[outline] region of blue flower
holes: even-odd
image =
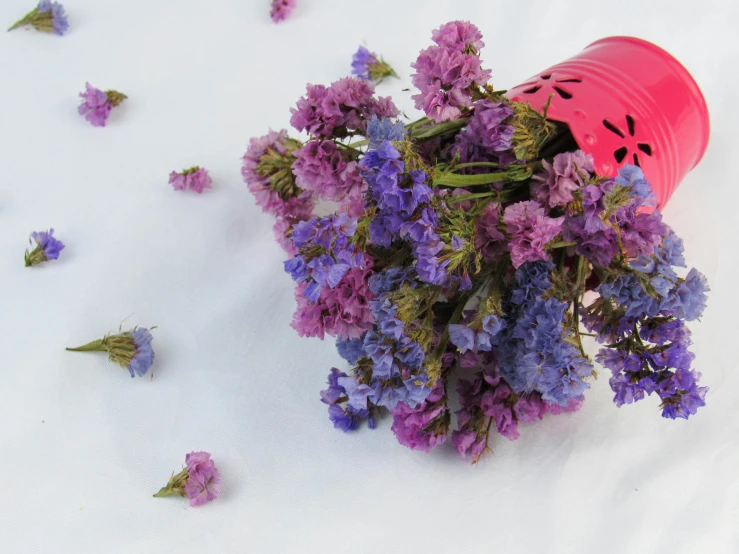
[[[301,282],[307,279],[310,275],[310,271],[305,261],[305,258],[301,255],[297,255],[293,258],[283,262],[285,272],[289,273],[295,282]]]
[[[383,119],[379,119],[374,113],[370,118],[367,124],[367,136],[370,142],[369,149],[377,149],[382,142],[387,141],[394,142],[401,141],[405,138],[406,130],[404,125],[400,120]]]
[[[137,375],[142,377],[146,374],[153,363],[155,356],[151,343],[153,338],[149,330],[144,328],[136,328],[131,333],[131,338],[135,347],[135,353],[127,366],[132,378]]]
[[[346,360],[350,364],[355,364],[360,357],[364,356],[363,344],[364,334],[361,338],[343,339],[341,337],[337,337],[336,344],[337,350],[340,356]]]
[[[450,340],[459,350],[462,353],[475,349],[475,333],[473,329],[461,324],[450,324],[448,327]]]
[[[630,187],[630,195],[641,200],[638,204],[644,206],[656,204],[656,197],[653,192],[650,183],[647,181],[641,168],[630,164],[626,164],[618,170],[618,175],[615,180],[616,184],[625,187]]]

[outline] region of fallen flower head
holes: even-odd
[[[103,338],[75,348],[66,348],[67,351],[80,352],[107,352],[110,360],[125,368],[129,371],[132,378],[137,375],[142,377],[146,374],[153,363],[155,355],[151,343],[153,338],[148,328],[137,328],[114,335],[108,335]]]
[[[68,21],[62,4],[48,0],[40,0],[36,8],[32,10],[8,29],[8,31],[24,26],[29,25],[33,26],[36,30],[49,33],[53,33],[61,36],[69,29]]]
[[[25,266],[30,267],[46,261],[58,259],[60,253],[65,247],[64,243],[53,237],[54,229],[52,228],[46,231],[33,232],[29,240],[30,243],[36,242],[37,246],[31,251],[27,249],[25,253]]]
[[[103,91],[92,86],[86,82],[86,90],[78,95],[83,99],[83,103],[79,106],[78,111],[83,116],[94,126],[104,127],[112,109],[120,105],[127,97],[126,95],[114,90]]]
[[[178,173],[174,171],[170,173],[169,182],[175,190],[184,190],[189,189],[201,194],[203,190],[212,188],[212,180],[209,175],[207,170],[198,166],[194,166],[189,169],[184,170]]]
[[[196,507],[211,501],[218,497],[220,493],[221,481],[220,473],[216,467],[209,452],[192,452],[186,455],[186,467],[177,474],[173,474],[168,483],[157,492],[153,497],[165,497],[174,495],[187,496],[191,506]]]

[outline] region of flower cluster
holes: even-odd
[[[468,22],[454,21],[444,25],[433,33],[432,38],[436,44],[423,50],[412,66],[416,71],[411,78],[419,93],[413,97],[417,108],[423,110],[431,120],[438,122],[454,119],[460,116],[462,108],[469,107],[475,96],[479,94],[479,88],[487,83],[491,75],[490,71],[482,69],[478,51],[484,46],[481,34],[477,28]]]
[[[346,78],[327,86],[311,85],[292,111],[292,126],[310,136],[302,144],[283,131],[253,140],[244,159],[244,176],[260,207],[275,216],[291,257],[283,266],[296,283],[297,309],[291,323],[302,337],[335,336],[337,348],[352,370],[332,369],[322,399],[336,428],[352,432],[365,420],[372,429],[383,410],[392,414],[392,429],[401,444],[426,452],[448,440],[461,455],[475,462],[489,446],[491,429],[514,441],[527,423],[580,408],[597,372],[583,345],[584,328],[606,345],[594,360],[609,368],[617,407],[657,393],[664,418],[688,417],[704,404],[707,388],[698,384],[700,373],[691,368],[690,334],[684,322],[699,318],[706,304],[707,281],[695,268],[684,273],[683,244],[663,221],[648,181],[639,166],[623,165],[614,179],[597,176],[592,156],[575,148],[567,127],[547,120],[546,114],[495,92],[478,56],[484,42],[477,28],[466,22],[450,22],[432,33],[434,45],[421,52],[415,66],[416,103],[428,116],[404,125],[390,99],[376,97],[368,79]],[[311,211],[318,202],[336,207],[334,214],[319,217]],[[470,372],[474,379],[458,379],[458,402],[451,401],[455,378]],[[356,64],[363,78],[368,54],[360,50]]]
[[[61,36],[68,30],[69,24],[62,4],[51,0],[40,0],[36,8],[32,10],[21,19],[11,26],[8,30],[12,30],[23,26],[30,25],[39,31],[55,34]]]
[[[169,184],[176,190],[180,191],[188,189],[192,190],[198,194],[202,193],[205,189],[212,189],[212,180],[209,175],[207,170],[198,166],[193,167],[179,172],[171,172],[169,178]]]
[[[78,111],[83,116],[94,126],[104,127],[112,109],[117,106],[127,98],[127,96],[115,90],[102,91],[86,83],[86,91],[78,95],[83,99],[83,103],[79,106]]]
[[[192,452],[186,455],[186,467],[177,474],[173,474],[168,483],[157,492],[153,497],[165,497],[174,495],[187,496],[191,506],[196,507],[208,503],[219,496],[221,485],[221,476],[209,452]]]

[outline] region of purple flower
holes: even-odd
[[[296,108],[291,109],[291,124],[299,131],[305,131],[319,138],[342,138],[354,131],[365,132],[368,120],[374,115],[381,119],[397,117],[399,111],[389,98],[374,98],[374,85],[368,81],[353,77],[347,77],[334,82],[328,87],[321,85],[307,85],[306,95],[299,100]]]
[[[618,170],[618,175],[615,180],[616,185],[631,188],[630,194],[638,200],[637,204],[640,206],[651,206],[656,204],[656,197],[649,182],[647,181],[641,168],[634,165],[626,164]]]
[[[438,45],[453,50],[457,50],[461,52],[476,53],[485,45],[482,39],[482,35],[476,26],[467,21],[453,21],[445,24],[432,32],[432,40]]]
[[[705,396],[709,387],[699,387],[697,383],[701,376],[700,372],[679,369],[673,374],[660,384],[657,392],[662,400],[662,416],[671,419],[688,419],[690,415],[694,415],[700,407],[705,406]]]
[[[60,3],[49,0],[40,0],[37,6],[7,30],[11,30],[26,25],[31,25],[38,31],[53,33],[61,36],[68,30],[69,24],[63,7]]]
[[[385,62],[382,58],[371,52],[363,46],[360,46],[358,50],[354,55],[352,61],[352,74],[362,79],[369,80],[379,83],[388,77],[397,77],[397,75],[390,65]]]
[[[507,207],[503,216],[503,222],[507,225],[507,230],[512,236],[509,246],[513,265],[516,269],[525,262],[549,259],[544,249],[561,231],[564,217],[552,218],[545,216],[545,210],[536,201],[522,201]]]
[[[412,449],[428,452],[433,448],[446,440],[449,431],[450,413],[446,403],[443,381],[439,380],[424,401],[412,408],[403,402],[398,402],[396,406],[392,411],[393,419],[392,429],[400,443]]]
[[[359,421],[368,419],[369,428],[374,428],[374,418],[371,413],[367,400],[372,391],[367,385],[357,383],[354,377],[350,377],[333,367],[328,377],[328,389],[321,391],[321,401],[328,405],[329,418],[337,429],[347,432],[357,429]],[[346,407],[341,406],[345,401]]]
[[[221,480],[220,473],[211,459],[210,453],[204,452],[192,452],[186,456],[186,461],[188,474],[188,478],[184,488],[186,494],[190,501],[190,505],[194,507],[200,506],[217,498],[220,494]]]
[[[153,337],[148,329],[136,327],[132,330],[114,335],[109,335],[101,339],[76,348],[67,348],[66,351],[85,352],[107,352],[111,361],[127,369],[132,377],[138,376],[143,377],[152,365],[154,361],[155,355],[151,344]]]
[[[503,152],[511,149],[511,143],[514,130],[513,126],[503,123],[513,114],[513,110],[501,101],[495,102],[488,100],[479,100],[474,105],[474,112],[464,130],[458,134],[456,138],[457,144],[470,143],[482,148],[487,152]]]
[[[212,459],[209,452],[192,452],[186,455],[186,467],[178,473],[172,476],[166,486],[161,488],[153,497],[165,497],[173,495],[188,496],[191,506],[198,507],[219,497],[221,485],[221,476]]]
[[[292,169],[295,158],[294,152],[301,146],[299,141],[289,138],[285,129],[279,132],[271,131],[265,136],[252,138],[244,156],[241,173],[251,193],[255,196],[257,204],[267,213],[296,222],[302,220],[308,219],[313,211],[314,201],[311,194],[298,187]]]
[[[113,90],[104,91],[97,89],[86,83],[86,91],[78,95],[83,99],[83,103],[79,106],[78,111],[83,116],[94,126],[104,127],[113,107],[117,107],[121,102],[127,98],[124,94]]]
[[[342,155],[335,142],[328,140],[312,140],[294,152],[296,159],[292,168],[297,186],[313,194],[317,197],[329,200],[339,201],[347,197],[357,197],[361,195],[364,189],[364,184],[356,161],[347,161]]]
[[[552,165],[545,160],[542,161],[545,170],[544,174],[533,175],[531,189],[532,196],[538,201],[553,208],[557,206],[564,206],[573,200],[572,192],[584,187],[594,169],[594,162],[592,156],[578,149],[577,151],[562,153],[555,156]]]
[[[475,350],[475,331],[465,325],[457,324],[449,324],[449,334],[450,340],[459,350],[463,354],[469,350]]]
[[[356,364],[359,358],[364,356],[363,342],[364,338],[363,337],[344,339],[337,337],[336,344],[337,350],[340,356],[346,360],[350,364]]]
[[[461,115],[460,108],[472,106],[469,88],[486,84],[490,77],[490,71],[482,69],[478,56],[439,46],[432,46],[420,52],[418,59],[411,66],[417,71],[412,76],[413,83],[420,92],[412,97],[418,109],[422,109],[431,120],[438,122],[455,119]]]
[[[501,257],[507,250],[506,240],[504,235],[498,228],[500,213],[500,205],[492,203],[487,205],[476,221],[476,230],[474,242],[475,249],[480,252],[484,260],[489,263],[493,262]]]
[[[278,23],[288,18],[296,6],[296,0],[271,0],[271,6],[270,15],[274,23]]]
[[[54,229],[52,228],[47,231],[32,232],[29,241],[32,240],[36,242],[36,247],[31,251],[26,250],[24,258],[26,267],[34,266],[49,260],[55,260],[59,258],[60,253],[65,247],[64,243],[53,237]]]
[[[376,115],[372,115],[368,121],[367,126],[367,136],[370,142],[369,145],[369,150],[376,150],[386,140],[391,142],[402,141],[406,134],[406,129],[402,121],[389,119],[379,119]]]
[[[174,171],[170,173],[169,182],[175,190],[184,190],[189,189],[200,194],[203,190],[212,188],[212,181],[206,169],[196,166],[178,173]]]

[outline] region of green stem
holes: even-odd
[[[492,173],[469,175],[458,175],[451,173],[442,173],[434,179],[432,184],[435,186],[442,185],[452,187],[456,187],[479,186],[507,180],[509,177],[507,172],[502,172],[498,173]]]
[[[483,198],[497,195],[498,191],[493,192],[477,193],[472,194],[453,196],[447,198],[447,204],[455,204],[464,201],[479,198]]]
[[[34,15],[34,12],[38,12],[37,8],[36,8],[30,12],[11,26],[7,31],[10,31],[25,25],[31,24],[32,20],[32,16]]]
[[[409,132],[414,140],[422,140],[432,138],[436,136],[459,130],[467,124],[469,117],[463,117],[458,119],[440,123],[424,129],[417,133],[411,131],[409,127]]]
[[[454,165],[454,170],[460,169],[476,167],[491,167],[496,168],[500,167],[498,163],[490,162],[469,162],[467,163],[463,163]]]
[[[107,348],[105,346],[104,339],[99,339],[101,340],[96,340],[81,346],[74,348],[66,348],[66,351],[79,352],[88,352],[107,351]]]

